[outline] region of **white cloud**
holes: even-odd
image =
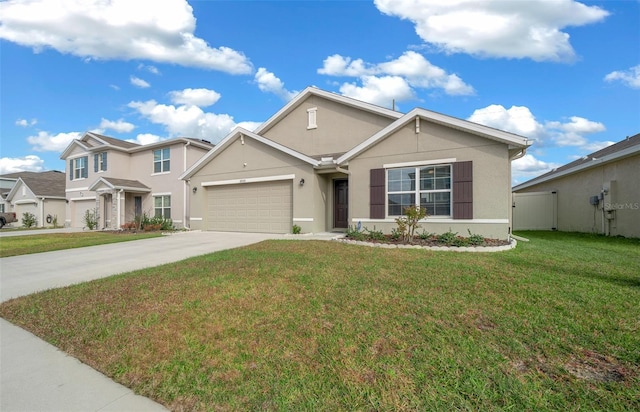
[[[563,123],[558,121],[546,122],[546,128],[549,132],[556,145],[561,146],[580,146],[584,147],[591,143],[586,139],[585,135],[601,132],[606,130],[604,124],[573,115],[568,122]]]
[[[447,95],[471,95],[475,93],[473,87],[464,83],[456,74],[449,74],[443,69],[433,65],[419,53],[412,51],[407,51],[397,59],[375,64],[365,62],[361,59],[353,59],[336,54],[328,57],[323,61],[323,67],[316,71],[320,74],[345,77],[358,77],[363,86],[358,86],[352,83],[344,83],[341,88],[347,91],[342,94],[361,99],[366,98],[368,102],[390,106],[391,100],[402,101],[415,98],[415,88],[436,89],[442,89]],[[381,84],[400,87],[397,89],[380,89]]]
[[[143,145],[155,143],[160,141],[164,139],[163,138],[159,136],[152,134],[148,133],[144,133],[142,134],[138,134],[135,139],[127,139],[128,142],[130,142],[139,144]]]
[[[539,139],[544,137],[544,126],[537,121],[535,117],[527,107],[521,106],[513,106],[507,109],[501,105],[491,105],[484,108],[475,110],[467,120],[520,135],[532,139]]]
[[[119,118],[117,121],[112,121],[102,118],[99,128],[105,130],[103,129],[108,129],[113,130],[120,133],[127,133],[132,131],[136,126]]]
[[[283,82],[271,72],[261,66],[258,70],[254,78],[257,83],[260,90],[264,92],[270,92],[280,97],[287,102],[298,94],[298,91],[290,91],[285,88]]]
[[[555,163],[545,162],[536,158],[531,154],[527,153],[522,157],[513,161],[512,162],[512,178],[514,184],[539,176],[552,170],[562,165]]]
[[[475,110],[467,120],[513,133],[535,140],[536,146],[554,146],[559,147],[572,146],[587,150],[607,142],[593,142],[588,139],[588,135],[605,131],[606,128],[604,124],[576,116],[569,117],[569,121],[547,121],[543,123],[539,122],[527,107],[521,106],[512,106],[509,110],[500,105],[491,105],[484,108]]]
[[[252,70],[251,64],[245,55],[228,47],[213,48],[204,40],[195,36],[196,20],[191,6],[184,0],[138,0],[134,1],[126,0],[39,0],[19,1],[0,1],[0,38],[24,46],[31,47],[37,52],[47,48],[89,59],[145,60],[221,71],[233,74],[249,74]]]
[[[34,155],[28,155],[23,157],[17,158],[12,158],[6,157],[0,158],[0,174],[4,174],[21,172],[25,171],[40,172],[44,170],[44,160]]]
[[[119,91],[120,89],[120,87],[116,85],[112,84],[111,84],[108,86],[114,90]]]
[[[243,121],[245,122],[240,122],[235,126],[237,127],[241,127],[249,131],[255,131],[259,126],[263,124],[263,122],[262,122]]]
[[[57,152],[62,152],[74,139],[78,139],[82,137],[82,133],[78,132],[60,133],[52,135],[45,131],[41,131],[35,136],[31,136],[27,137],[27,142],[31,145],[33,150],[40,152],[50,151]]]
[[[567,27],[585,25],[603,20],[609,13],[598,6],[588,6],[573,0],[531,0],[525,1],[479,0],[374,0],[375,5],[382,13],[411,21],[415,26],[416,33],[426,42],[447,53],[464,53],[485,57],[512,58],[529,58],[536,61],[571,61],[575,59],[575,53],[569,41],[570,35],[561,30]]]
[[[137,68],[139,70],[145,70],[153,74],[158,75],[160,74],[160,72],[158,68],[152,65],[145,65],[141,63],[140,63]]]
[[[400,101],[406,101],[414,98],[414,93],[406,80],[398,76],[385,76],[381,77],[371,76],[364,76],[361,78],[362,88],[353,83],[344,83],[339,90],[343,95],[367,102],[385,107],[391,107],[393,100]]]
[[[610,73],[605,76],[604,80],[608,82],[619,81],[631,88],[636,89],[640,89],[640,65],[637,65],[627,70],[621,71],[615,71]]]
[[[130,76],[130,80],[131,84],[137,87],[142,88],[149,88],[150,86],[150,84],[146,81],[142,79],[135,76]]]
[[[171,91],[169,95],[173,104],[192,105],[202,107],[210,106],[216,103],[220,99],[221,95],[213,90],[202,88],[194,89],[189,88],[179,91]]]
[[[32,119],[29,121],[25,119],[17,119],[15,123],[17,125],[23,127],[28,127],[37,124],[37,120],[36,119]]]
[[[225,114],[217,114],[204,112],[201,108],[191,105],[183,105],[179,106],[160,104],[153,100],[143,102],[137,101],[133,101],[128,104],[129,107],[134,109],[154,124],[158,124],[163,125],[171,137],[188,137],[207,140],[215,143],[223,138],[230,131],[236,126],[232,116]]]

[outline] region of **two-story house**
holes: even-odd
[[[188,184],[178,178],[182,174],[213,147],[211,143],[201,140],[186,138],[176,138],[146,145],[142,145],[90,132],[86,132],[82,138],[72,141],[60,156],[66,162],[66,193],[67,205],[65,226],[74,227],[86,227],[85,216],[88,211],[96,214],[99,229],[116,229],[142,215],[170,218],[176,227],[189,227],[189,206],[190,194]]]

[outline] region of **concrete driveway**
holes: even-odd
[[[0,318],[0,411],[158,411],[166,408],[148,399],[137,395],[130,390],[20,328]],[[66,286],[112,275],[180,260],[194,256],[242,246],[268,239],[288,237],[284,235],[209,232],[181,232],[163,237],[106,245],[4,258],[0,259],[0,300],[5,301],[12,298],[56,287]],[[329,239],[327,235],[316,238]]]

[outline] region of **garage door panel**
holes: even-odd
[[[207,218],[207,229],[212,230],[269,233],[289,233],[292,223],[292,181],[276,181],[274,182],[267,182],[219,186],[207,188],[208,209]]]

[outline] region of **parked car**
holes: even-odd
[[[0,228],[1,228],[6,224],[16,222],[18,221],[16,215],[16,213],[10,212],[6,213],[0,213]]]

